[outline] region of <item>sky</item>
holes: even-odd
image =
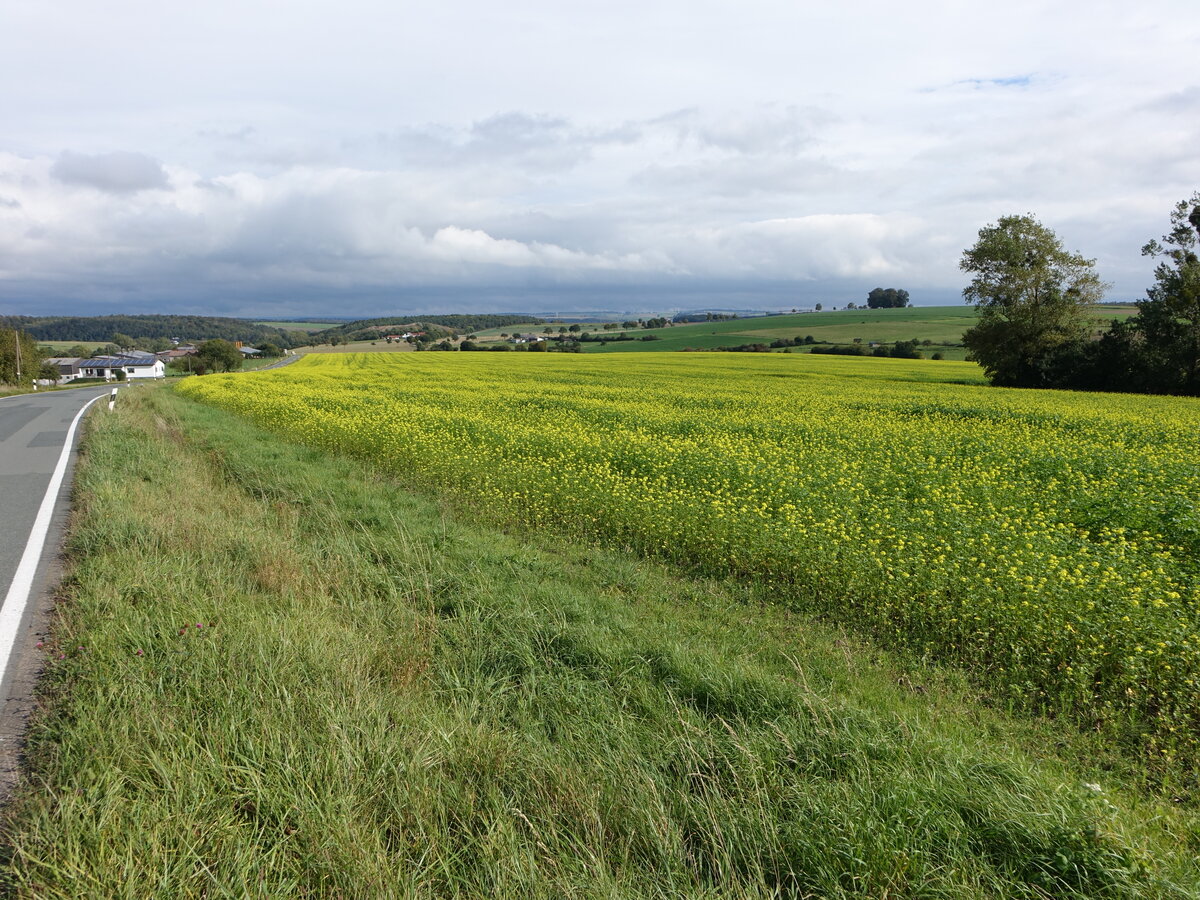
[[[1153,280],[1140,246],[1167,231],[1170,207],[1200,189],[1200,5],[1193,0],[1009,2],[768,2],[764,0],[523,0],[516,2],[373,0],[213,0],[188,4],[142,0],[1,0],[0,5],[0,314],[189,313],[258,316],[356,316],[414,312],[735,309],[784,309],[861,302],[872,287],[905,287],[918,304],[962,303],[959,260],[980,229],[1003,215],[1031,213],[1096,264],[1113,300],[1138,299]]]

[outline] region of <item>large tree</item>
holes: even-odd
[[[28,385],[38,374],[44,355],[33,338],[21,330],[0,330],[0,383]]]
[[[233,343],[220,339],[213,339],[200,344],[196,354],[196,360],[208,370],[216,372],[240,370],[243,358],[239,349]]]
[[[868,293],[867,306],[872,309],[883,308],[903,308],[911,305],[909,292],[904,289],[889,288],[885,289],[877,287]]]
[[[1200,192],[1195,192],[1190,200],[1180,201],[1170,213],[1171,231],[1162,238],[1163,244],[1152,239],[1142,250],[1143,255],[1162,259],[1155,271],[1155,285],[1147,290],[1148,299],[1140,301],[1137,325],[1144,339],[1143,346],[1152,383],[1157,390],[1200,395],[1200,254]]]
[[[1056,359],[1064,349],[1087,339],[1089,332],[1089,308],[1103,297],[1106,286],[1094,271],[1094,261],[1066,250],[1055,233],[1030,215],[1001,217],[996,223],[980,229],[976,244],[964,252],[959,268],[974,277],[962,293],[966,302],[975,304],[980,316],[977,324],[963,335],[970,357],[979,362],[995,385],[1037,387],[1053,384]]]

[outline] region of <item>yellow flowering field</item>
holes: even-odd
[[[426,353],[311,356],[276,372],[186,379],[178,388],[188,396],[232,410],[310,445],[371,458],[409,482],[480,502],[496,516],[662,557],[703,572],[751,577],[773,586],[781,600],[870,630],[896,644],[969,668],[995,691],[1023,705],[1099,725],[1161,758],[1200,759],[1200,402],[1192,399],[1010,390],[982,386],[972,364],[787,355],[645,354],[604,356]]]

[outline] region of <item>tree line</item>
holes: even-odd
[[[1170,212],[1170,231],[1159,240],[1148,241],[1141,254],[1160,260],[1146,298],[1136,302],[1137,313],[1124,321],[1116,320],[1101,334],[1095,332],[1093,311],[1108,287],[1095,271],[1095,260],[1067,250],[1057,235],[1030,215],[1005,216],[980,230],[976,244],[964,252],[959,268],[973,276],[962,296],[979,310],[979,322],[963,335],[970,358],[980,363],[993,384],[1003,386],[1200,395],[1200,201],[1200,191],[1180,202]]]
[[[32,336],[17,330],[0,327],[0,383],[6,384],[27,383],[38,377],[43,377],[42,368],[44,356]]]
[[[111,342],[115,335],[132,335],[134,340],[170,339],[175,337],[195,341],[217,338],[248,343],[270,342],[287,347],[294,346],[294,333],[277,327],[260,325],[247,319],[182,315],[109,315],[92,317],[76,316],[0,316],[0,329],[15,329],[25,331],[38,340],[67,341]]]
[[[374,339],[380,336],[380,326],[389,326],[398,329],[433,331],[440,337],[446,337],[514,324],[541,325],[545,320],[533,316],[517,314],[445,314],[439,315],[423,316],[419,319],[392,317],[386,317],[357,320],[320,332],[316,339],[322,342],[337,343]]]

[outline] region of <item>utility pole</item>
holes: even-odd
[[[21,378],[21,359],[20,334],[18,330],[14,329],[15,358],[16,360],[16,376],[17,382],[19,385]]]

